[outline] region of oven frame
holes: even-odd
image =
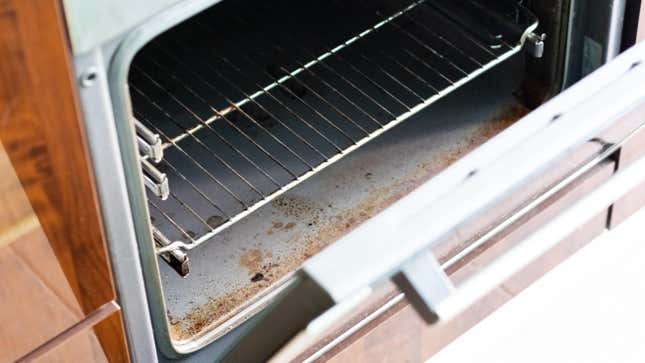
[[[78,79],[78,89],[86,122],[89,146],[97,181],[97,185],[119,298],[123,308],[131,354],[135,361],[154,361],[166,358],[197,357],[189,354],[199,349],[198,356],[220,356],[240,337],[252,329],[256,319],[252,319],[210,345],[182,351],[178,350],[170,344],[163,298],[154,244],[148,225],[147,207],[136,145],[136,135],[131,118],[129,94],[126,85],[130,62],[139,49],[160,33],[222,0],[200,0],[176,3],[165,10],[151,17],[134,29],[75,56],[74,61]],[[490,142],[466,156],[473,160],[492,160],[499,151],[489,144],[499,144],[516,137],[506,132],[503,140],[498,136]],[[550,106],[531,117],[543,121],[551,119],[553,109],[567,109],[571,99],[551,101]],[[539,129],[534,125],[520,121],[513,127],[515,134],[534,135]],[[594,76],[596,84],[608,83],[616,74],[610,70]],[[623,61],[610,69],[618,69],[626,67]],[[455,169],[467,164],[460,161]],[[574,97],[584,97],[586,90]]]

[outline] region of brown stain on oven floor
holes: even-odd
[[[260,266],[264,259],[263,252],[258,249],[253,249],[243,253],[240,257],[240,261],[239,262],[241,266],[245,268],[251,272],[254,272],[258,270]]]
[[[170,323],[170,333],[172,338],[179,341],[197,337],[222,324],[237,314],[263,292],[267,290],[290,272],[295,270],[298,266],[288,263],[282,263],[278,261],[268,263],[252,264],[256,269],[249,279],[250,283],[242,289],[237,290],[215,299],[211,299],[205,304],[197,307],[181,319],[169,317]]]
[[[281,211],[287,216],[312,226],[316,225],[317,232],[297,237],[305,242],[302,249],[291,255],[265,264],[262,251],[252,250],[245,252],[240,259],[240,264],[250,271],[252,281],[244,287],[218,298],[212,299],[205,304],[197,307],[180,319],[170,317],[172,338],[176,340],[184,340],[196,337],[222,324],[262,296],[276,283],[283,280],[300,266],[304,261],[356,227],[401,198],[486,141],[498,134],[528,113],[528,109],[518,106],[509,108],[480,127],[467,138],[456,144],[438,159],[417,165],[416,169],[390,186],[374,190],[364,201],[348,211],[323,219],[323,209],[316,203],[297,196],[283,196],[275,199],[272,203],[275,208]],[[270,231],[292,228],[294,223],[274,222]]]
[[[296,224],[293,222],[284,223],[280,222],[273,222],[272,225],[266,232],[267,235],[271,235],[277,232],[282,231],[286,231],[290,230],[294,228]]]

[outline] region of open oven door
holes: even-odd
[[[635,129],[645,122],[645,42],[627,51],[559,96],[550,101],[419,188],[306,262],[289,287],[264,311],[254,327],[236,343],[225,361],[264,361],[272,357],[277,361],[289,361],[310,344],[330,325],[361,304],[376,286],[391,278],[405,293],[407,298],[428,324],[439,324],[453,316],[537,257],[556,242],[645,179],[645,159],[633,164],[544,226],[536,233],[499,258],[480,273],[458,286],[453,285],[429,250],[458,227],[493,209],[502,198],[520,189],[529,181],[547,170],[577,147],[601,134],[628,113],[640,108],[642,119],[634,123]],[[611,140],[608,148],[616,150],[623,140]]]

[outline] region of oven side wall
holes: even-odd
[[[119,36],[151,16],[182,0],[140,0],[136,1],[122,0],[95,0],[91,1],[81,0],[62,0],[66,15],[72,49],[74,54],[79,54],[87,52],[99,45]]]
[[[639,18],[637,38],[637,42],[644,41],[645,39],[645,1],[642,1],[641,4],[640,14]]]

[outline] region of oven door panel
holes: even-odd
[[[357,310],[352,312],[349,321],[343,321],[336,324],[311,346],[307,347],[297,360],[315,361],[319,358],[323,361],[372,361],[384,355],[383,360],[408,361],[423,361],[438,351],[486,317],[552,268],[604,231],[608,212],[604,211],[582,226],[572,235],[566,238],[550,251],[536,260],[453,319],[442,324],[429,326],[419,316],[400,290],[392,284],[386,284],[376,290],[372,297]],[[565,209],[611,178],[615,165],[614,160],[605,160],[559,192],[544,201],[525,217],[513,223],[453,265],[445,268],[452,281],[458,284],[473,276],[502,254],[515,246]],[[437,252],[437,258],[441,261],[441,257]]]
[[[438,304],[447,298],[454,301],[451,284],[446,284],[446,290],[429,289],[427,284],[442,284],[442,273],[427,251],[460,226],[479,218],[506,196],[520,190],[531,180],[549,169],[585,142],[597,138],[618,122],[623,115],[645,103],[645,65],[645,44],[636,46],[535,111],[416,190],[306,262],[291,287],[286,289],[279,301],[269,306],[258,324],[233,351],[231,358],[249,358],[246,354],[267,354],[253,358],[267,358],[295,336],[282,352],[287,356],[297,351],[325,328],[356,307],[381,283],[404,272],[409,285],[418,287],[407,292],[419,295],[421,302],[416,307],[423,312],[445,313],[451,315],[471,299],[468,295],[453,304]]]

